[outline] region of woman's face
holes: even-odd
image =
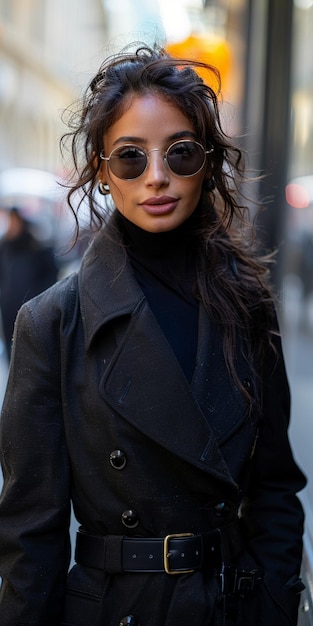
[[[130,104],[119,119],[112,125],[104,137],[104,153],[107,158],[113,149],[128,144],[133,144],[149,152],[149,162],[147,168],[140,177],[130,180],[120,179],[112,172],[108,161],[103,160],[99,174],[101,181],[109,185],[111,195],[118,210],[129,220],[139,227],[150,232],[160,232],[169,231],[179,226],[194,212],[199,200],[203,181],[206,171],[206,165],[196,174],[189,177],[184,177],[174,174],[169,168],[163,158],[164,153],[173,142],[180,140],[197,140],[193,126],[188,118],[175,106],[156,94],[134,96],[130,101]]]

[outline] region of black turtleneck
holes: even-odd
[[[176,229],[170,231],[158,233],[151,233],[139,228],[119,213],[118,223],[122,233],[134,274],[148,301],[152,311],[174,352],[188,380],[191,380],[195,364],[197,345],[198,317],[198,303],[194,295],[194,290],[196,279],[194,231],[196,218],[194,214]]]

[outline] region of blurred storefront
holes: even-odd
[[[292,53],[290,69],[290,108],[288,157],[285,194],[285,242],[282,269],[282,285],[284,297],[284,310],[285,332],[288,338],[290,374],[294,383],[294,423],[292,430],[294,448],[308,476],[308,485],[303,494],[303,501],[306,514],[306,524],[304,566],[307,588],[301,625],[311,625],[313,621],[312,599],[313,595],[313,488],[312,484],[313,468],[311,445],[313,438],[312,408],[313,404],[313,114],[313,43],[312,39],[313,25],[313,0],[294,0],[292,27]]]
[[[302,305],[301,310],[301,316],[299,320],[304,332],[313,333],[313,320],[312,316],[313,296],[313,114],[313,64],[312,43],[313,21],[313,0],[295,0],[293,27],[293,52],[291,70],[291,112],[289,156],[287,172],[286,200],[287,204],[286,224],[287,250],[284,269],[286,284],[294,289],[298,289]],[[313,374],[313,354],[312,356],[312,376]]]
[[[97,62],[94,58],[101,51],[106,39],[105,13],[100,2],[94,0],[87,3],[82,0],[68,0],[61,2],[49,0],[0,0],[0,120],[1,138],[0,169],[11,167],[36,167],[55,172],[60,166],[58,138],[64,130],[61,120],[61,113],[77,96],[81,83],[87,81],[88,72],[93,71]]]
[[[61,116],[76,99],[101,62],[107,38],[107,23],[104,5],[98,0],[67,0],[60,2],[49,0],[0,0],[0,133],[1,139],[0,162],[0,207],[18,206],[28,219],[32,221],[36,232],[41,239],[50,239],[59,250],[68,248],[74,223],[69,216],[65,219],[65,189],[58,184],[65,181],[66,161],[61,158],[59,143],[62,134],[68,130]],[[66,264],[66,259],[60,256],[60,265]],[[0,236],[4,229],[0,219]]]

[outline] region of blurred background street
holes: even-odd
[[[313,86],[313,0],[88,0],[0,0],[0,241],[6,232],[9,208],[15,206],[31,225],[34,235],[42,245],[55,251],[59,278],[78,267],[88,238],[88,228],[81,217],[87,238],[80,241],[70,253],[62,254],[69,247],[73,226],[65,201],[65,190],[60,185],[69,173],[66,153],[61,157],[58,141],[67,130],[65,110],[75,108],[75,102],[105,57],[131,41],[160,42],[173,53],[206,61],[218,67],[222,82],[220,102],[222,117],[226,132],[237,137],[240,145],[247,153],[247,161],[252,173],[265,175],[252,185],[249,194],[254,199],[261,198],[266,207],[258,221],[260,238],[265,252],[278,249],[277,262],[273,270],[272,279],[280,300],[279,311],[287,369],[292,393],[291,441],[297,461],[309,478],[308,485],[301,495],[306,514],[304,569],[308,587],[300,617],[302,626],[312,625],[313,569],[313,488],[310,481],[313,474]],[[2,402],[8,372],[4,336],[0,329],[0,406]],[[251,201],[251,217],[255,210]]]

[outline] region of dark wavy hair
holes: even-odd
[[[223,130],[219,111],[220,103],[219,98],[220,84],[219,73],[213,66],[187,59],[177,59],[170,56],[163,48],[156,45],[152,47],[138,44],[134,47],[128,47],[105,61],[87,87],[79,110],[71,115],[68,123],[70,130],[61,138],[61,150],[69,138],[74,166],[67,198],[76,220],[76,239],[79,233],[79,224],[73,200],[76,193],[80,192],[80,203],[85,202],[89,207],[90,227],[99,231],[107,220],[106,213],[96,200],[95,190],[97,186],[100,163],[99,155],[103,148],[103,137],[114,122],[123,114],[126,100],[129,96],[153,92],[164,97],[178,108],[192,122],[198,141],[206,147],[213,147],[210,163],[212,177],[209,185],[204,181],[199,207],[200,225],[197,233],[198,242],[197,296],[203,303],[209,315],[223,330],[225,360],[233,379],[247,398],[251,400],[249,392],[238,378],[235,365],[235,349],[238,336],[242,337],[246,347],[245,356],[253,363],[259,358],[266,343],[270,344],[274,328],[273,295],[269,285],[268,258],[263,258],[258,254],[254,228],[249,216],[248,202],[241,191],[245,187],[246,179],[243,153]],[[197,72],[200,68],[207,71],[208,79],[205,83]]]

